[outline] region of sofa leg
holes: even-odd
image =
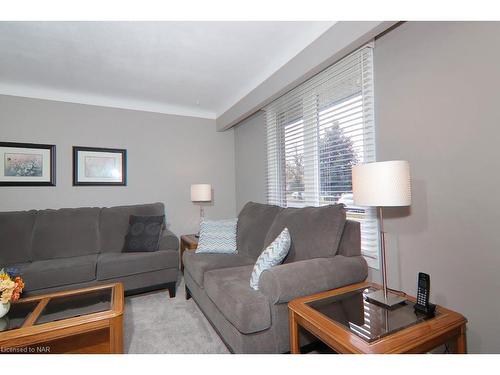
[[[167,288],[169,293],[169,297],[171,298],[175,298],[176,294],[176,284],[174,281],[173,283],[169,283],[167,284]]]
[[[186,300],[189,300],[191,298],[191,294],[187,286],[185,286],[185,290]]]

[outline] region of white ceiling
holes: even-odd
[[[0,94],[4,94],[157,112],[213,118],[223,113],[332,26],[335,22],[272,22],[0,22]]]

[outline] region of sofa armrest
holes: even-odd
[[[366,279],[368,271],[367,263],[364,258],[360,256],[354,257],[349,257],[339,255],[329,258],[319,258],[311,259],[280,265],[264,271],[261,275],[259,282],[259,289],[273,304],[286,303],[296,298],[305,296],[363,281]]]
[[[177,236],[174,233],[167,229],[164,229],[161,234],[159,246],[159,250],[178,250],[179,246],[179,240]]]

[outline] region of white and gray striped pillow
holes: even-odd
[[[237,252],[236,238],[237,218],[233,219],[215,220],[204,220],[200,225],[200,234],[199,241],[196,253],[217,253],[236,254]]]
[[[261,254],[258,258],[255,264],[251,275],[250,286],[255,290],[259,289],[258,285],[261,273],[265,270],[269,269],[281,263],[287,255],[289,251],[291,243],[291,238],[288,229],[284,228],[282,232],[278,236]]]

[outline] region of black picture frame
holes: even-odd
[[[79,146],[73,146],[73,186],[127,186],[127,149],[107,148],[89,147]],[[78,177],[79,164],[78,153],[81,152],[85,152],[86,151],[95,152],[112,153],[121,154],[122,156],[121,162],[122,172],[121,181],[117,182],[97,182],[80,181]]]
[[[56,186],[56,146],[48,144],[23,143],[11,142],[0,142],[0,147],[15,148],[40,149],[49,150],[50,154],[50,159],[49,164],[50,168],[49,175],[49,181],[0,181],[0,186]],[[5,173],[2,170],[0,173]]]

